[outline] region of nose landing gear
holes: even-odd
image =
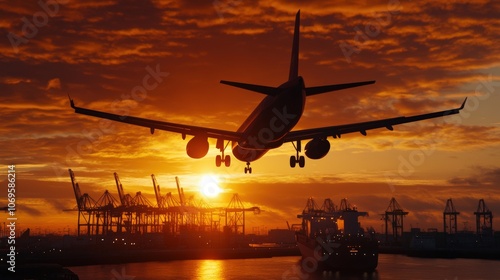
[[[244,170],[245,174],[249,173],[250,175],[252,172],[252,168],[250,166],[250,162],[247,162],[246,165],[247,165]]]

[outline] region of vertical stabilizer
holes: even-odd
[[[292,50],[291,59],[289,76],[289,80],[291,80],[297,77],[298,77],[298,67],[299,49],[300,19],[300,10],[299,10],[296,15],[295,26],[294,33]]]

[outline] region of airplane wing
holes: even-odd
[[[366,136],[367,134],[367,130],[379,128],[386,128],[392,131],[394,125],[402,124],[412,122],[455,114],[464,108],[467,99],[467,97],[459,108],[437,112],[430,113],[406,117],[398,117],[386,119],[365,122],[341,125],[326,127],[292,131],[285,136],[284,142],[290,142],[318,138],[326,138],[331,135],[335,138],[339,138],[344,134],[355,132],[359,132]]]
[[[149,128],[152,134],[156,129],[180,133],[184,136],[187,135],[203,135],[209,138],[221,139],[231,141],[239,141],[242,135],[241,133],[217,129],[173,123],[148,119],[124,115],[120,115],[99,111],[79,107],[75,106],[74,101],[70,98],[71,107],[75,110],[76,113],[92,116],[135,125]]]

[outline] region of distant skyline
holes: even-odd
[[[452,198],[459,214],[459,230],[467,222],[471,231],[476,227],[473,213],[482,197],[493,214],[500,213],[500,93],[500,2],[479,0],[466,3],[449,3],[445,1],[342,1],[335,3],[328,1],[197,1],[85,1],[62,0],[55,2],[38,1],[0,3],[0,28],[4,37],[0,41],[0,107],[1,111],[0,140],[0,183],[7,185],[7,165],[15,164],[17,168],[18,220],[21,228],[46,228],[55,232],[68,226],[76,228],[76,213],[62,211],[76,206],[67,168],[73,169],[84,193],[89,193],[96,201],[107,189],[117,198],[113,172],[119,173],[126,193],[143,192],[154,204],[154,195],[150,175],[155,173],[164,193],[176,191],[174,177],[178,176],[186,192],[202,199],[197,182],[208,173],[219,178],[222,192],[217,198],[203,198],[209,203],[220,206],[227,205],[233,193],[238,193],[247,206],[258,206],[264,211],[258,215],[247,215],[247,234],[255,227],[282,228],[300,221],[295,217],[304,207],[309,196],[319,204],[327,197],[338,203],[345,197],[361,211],[369,211],[370,217],[360,219],[363,226],[372,226],[380,232],[383,221],[379,219],[393,196],[409,213],[404,227],[442,228],[442,214],[447,199]],[[149,129],[119,123],[107,124],[98,119],[77,114],[70,108],[68,93],[79,106],[168,121],[235,130],[263,97],[258,94],[218,84],[221,79],[276,86],[287,78],[295,12],[301,9],[301,39],[299,71],[308,86],[369,80],[377,80],[376,84],[307,98],[303,117],[295,128],[301,129],[423,113],[455,108],[468,96],[468,102],[459,115],[396,126],[393,131],[382,129],[368,132],[367,136],[351,134],[338,139],[329,138],[332,150],[324,159],[308,160],[304,169],[288,167],[289,156],[295,154],[292,144],[287,144],[253,163],[253,175],[243,174],[245,163],[234,161],[230,167],[215,167],[215,141],[211,141],[209,154],[201,160],[189,159],[185,150],[186,141],[174,133],[158,131],[151,135]],[[6,192],[0,195],[0,206],[7,205]],[[145,75],[153,76],[150,84],[143,83]]]

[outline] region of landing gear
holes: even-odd
[[[252,168],[250,166],[250,162],[247,162],[246,165],[247,165],[244,170],[245,174],[249,173],[250,175],[252,172]]]
[[[304,156],[297,156],[297,157],[292,155],[290,158],[290,167],[295,168],[296,164],[298,163],[300,168],[303,168],[305,165],[305,158]],[[296,158],[298,157],[298,159]]]
[[[219,167],[220,167],[223,162],[227,168],[228,166],[229,168],[231,161],[231,157],[228,155],[224,155],[224,152],[230,142],[228,140],[228,142],[225,146],[224,144],[224,140],[222,139],[218,139],[217,141],[216,148],[218,148],[220,150],[221,154],[216,156],[216,166]]]
[[[296,156],[292,155],[290,158],[290,166],[291,168],[295,168],[296,164],[298,163],[300,168],[303,168],[305,165],[305,157],[303,156],[299,156],[299,154],[301,151],[301,141],[299,140],[296,145],[292,142],[293,145],[296,151]]]
[[[226,167],[229,167],[231,162],[231,157],[229,155],[225,155],[225,157],[223,152],[222,151],[222,155],[217,155],[216,158],[216,166],[219,167],[224,163]]]

